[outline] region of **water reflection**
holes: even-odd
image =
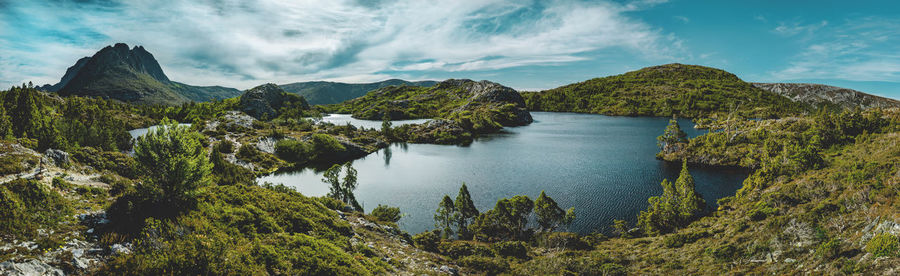
[[[665,178],[675,181],[681,165],[656,160],[656,137],[660,135],[668,122],[668,118],[611,117],[599,115],[534,112],[536,122],[529,126],[509,128],[503,133],[483,137],[466,147],[459,146],[398,143],[380,151],[380,157],[370,155],[354,162],[360,184],[356,192],[357,199],[369,208],[382,204],[400,207],[405,216],[399,223],[401,228],[414,234],[433,228],[433,214],[441,197],[446,194],[454,198],[461,182],[466,182],[477,207],[482,211],[492,208],[498,199],[521,194],[534,198],[543,190],[564,208],[575,207],[578,218],[569,229],[578,232],[604,231],[616,218],[634,222],[639,211],[647,207],[647,198],[661,194],[660,182]],[[690,168],[698,189],[712,208],[718,198],[734,194],[747,174],[741,171],[701,168]],[[260,178],[260,180],[297,187],[304,194],[314,196],[327,195],[327,185],[321,182],[321,172],[307,169],[293,172],[282,172]],[[684,130],[693,137],[705,131],[693,129],[688,120],[678,120]]]

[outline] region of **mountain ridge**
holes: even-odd
[[[435,81],[409,81],[398,79],[390,79],[382,81],[369,83],[349,83],[322,81],[297,82],[278,85],[287,92],[301,95],[308,100],[311,105],[335,104],[364,96],[367,92],[389,86],[406,85],[428,87],[433,86],[439,82]]]
[[[858,107],[865,109],[870,108],[883,108],[900,107],[900,101],[893,99],[870,94],[852,89],[828,85],[809,83],[751,83],[755,87],[782,95],[796,102],[800,102],[816,106],[821,105],[835,105],[845,109],[850,109]]]
[[[117,43],[112,46],[106,46],[92,56],[79,59],[73,66],[69,67],[58,84],[41,86],[42,90],[56,92],[62,96],[76,95],[83,96],[99,97],[143,104],[179,104],[193,101],[197,102],[234,97],[240,94],[241,90],[219,86],[195,86],[173,81],[168,78],[152,54],[142,46],[136,46],[130,49],[126,43]]]

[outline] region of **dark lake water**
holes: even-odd
[[[622,117],[584,114],[532,112],[535,122],[529,126],[506,128],[504,132],[480,138],[468,146],[413,144],[397,144],[353,162],[353,166],[358,170],[359,186],[355,193],[367,212],[380,204],[399,207],[405,215],[399,223],[402,229],[414,234],[434,228],[433,213],[445,193],[455,198],[461,183],[466,182],[477,207],[482,211],[492,208],[498,199],[523,194],[535,199],[543,189],[564,208],[575,207],[577,218],[568,230],[578,232],[607,231],[615,218],[634,222],[639,211],[647,207],[647,198],[661,194],[660,183],[664,177],[674,181],[682,164],[659,161],[654,157],[658,150],[655,139],[667,125],[668,118]],[[748,174],[738,170],[699,168],[690,168],[698,190],[712,207],[720,197],[733,195]],[[328,186],[321,181],[321,172],[305,169],[300,171],[279,173],[259,178],[260,182],[282,183],[296,188],[305,195],[320,196],[327,194]],[[700,134],[689,120],[681,120],[680,125],[692,137]]]

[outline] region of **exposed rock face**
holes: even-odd
[[[69,154],[66,152],[61,150],[53,149],[49,149],[45,152],[45,156],[46,156],[52,161],[53,161],[56,166],[64,167],[68,165],[69,165],[70,161]]]
[[[65,275],[62,270],[53,267],[46,263],[34,259],[21,263],[6,262],[0,263],[0,274],[5,275],[45,275],[57,275],[61,276]]]
[[[850,109],[858,107],[865,109],[878,107],[883,108],[900,107],[900,101],[868,94],[858,91],[850,89],[832,86],[818,84],[796,83],[753,83],[754,86],[767,91],[773,92],[786,97],[796,102],[800,102],[812,105],[831,104],[839,106],[846,109]]]
[[[476,82],[468,79],[450,79],[438,84],[437,88],[451,89],[457,87],[462,88],[469,96],[468,102],[464,105],[457,109],[457,111],[470,110],[480,105],[492,105],[497,108],[501,105],[512,104],[516,107],[511,111],[514,116],[498,121],[505,126],[518,126],[530,124],[534,120],[526,108],[525,101],[517,91],[511,88],[492,82],[484,80]]]
[[[268,83],[248,90],[240,97],[240,107],[242,111],[256,118],[272,118],[276,115],[277,109],[283,105],[284,99],[284,90],[272,83]]]

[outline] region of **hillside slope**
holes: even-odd
[[[808,109],[802,104],[793,102],[780,95],[757,88],[734,75],[723,70],[695,65],[669,64],[649,67],[619,75],[593,79],[539,92],[522,93],[531,111],[575,112],[635,116],[662,116],[699,117],[728,114],[734,112],[745,117],[768,118],[800,113]]]
[[[279,85],[283,89],[288,92],[299,94],[308,100],[310,104],[314,105],[335,104],[363,96],[368,92],[377,89],[389,86],[397,86],[402,85],[428,87],[435,85],[437,81],[419,81],[413,82],[397,79],[384,80],[386,81],[370,83],[346,83],[321,81],[301,82]]]
[[[240,95],[240,90],[216,86],[204,87],[194,86],[172,81],[167,77],[154,57],[141,46],[136,46],[130,50],[125,43],[118,43],[113,46],[108,46],[102,49],[92,56],[79,59],[77,63],[69,68],[59,83],[52,85],[43,85],[42,89],[48,91],[56,91],[63,96],[75,95],[82,96],[99,97],[143,104],[177,104],[193,101],[207,101],[211,99],[223,99]]]
[[[863,108],[885,108],[900,107],[900,101],[877,96],[850,89],[832,86],[818,84],[800,83],[751,83],[755,87],[784,96],[796,102],[800,102],[814,106],[836,106],[844,109]]]

